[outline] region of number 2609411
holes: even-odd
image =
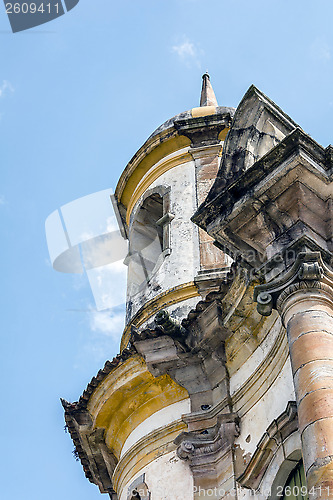
[[[37,13],[42,14],[49,14],[53,13],[58,14],[59,12],[59,3],[43,3],[27,2],[21,3],[6,3],[5,5],[7,14],[33,14]]]

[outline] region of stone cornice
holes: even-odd
[[[226,134],[230,127],[231,123],[231,117],[229,112],[223,114],[213,114],[201,116],[198,116],[194,118],[180,119],[174,122],[175,127],[178,131],[178,133],[187,137],[191,140],[191,147],[202,146],[207,146],[216,144],[221,140],[220,135],[222,131],[225,131],[223,139],[225,138]]]
[[[121,354],[119,354],[115,357],[111,361],[107,360],[103,368],[99,370],[97,375],[93,377],[87,386],[82,395],[77,402],[70,403],[64,399],[60,399],[65,410],[72,411],[86,409],[88,403],[90,398],[94,391],[113,370],[136,353],[135,349],[131,349],[124,349]]]
[[[65,419],[66,425],[75,446],[73,453],[77,460],[80,460],[85,475],[89,481],[97,485],[102,493],[108,493],[112,500],[117,500],[117,495],[113,488],[112,477],[117,461],[114,455],[108,449],[105,444],[105,429],[93,429],[91,417],[87,411],[83,409],[78,409],[63,400],[61,401],[65,409]]]
[[[178,385],[167,375],[155,378],[149,372],[143,359],[135,353],[112,369],[107,365],[108,374],[104,373],[101,380],[95,379],[97,384],[88,385],[89,401],[84,400],[72,404],[62,400],[65,411],[65,422],[75,446],[75,456],[80,460],[86,476],[90,481],[98,485],[102,493],[114,494],[112,478],[116,464],[121,455],[121,450],[132,430],[153,414],[170,405],[188,398],[188,394],[186,390]],[[186,427],[183,422],[173,430],[171,444],[178,433]]]
[[[200,295],[199,294],[197,287],[194,282],[188,282],[172,288],[164,292],[150,300],[137,312],[126,326],[123,333],[120,347],[121,351],[127,347],[130,339],[132,327],[138,328],[147,321],[159,311],[171,305]]]
[[[322,167],[321,175],[328,183],[332,176],[333,171],[332,150],[332,146],[329,146],[325,149],[315,141],[300,128],[296,128],[277,145],[273,148],[234,181],[219,192],[215,197],[208,201],[206,200],[200,207],[192,219],[201,228],[206,230],[216,216],[216,209],[222,217],[227,216],[234,204],[248,193],[277,167],[285,162],[293,155],[303,150]]]
[[[219,248],[233,256],[241,256],[244,264],[254,275],[262,275],[268,281],[292,265],[298,252],[306,250],[320,251],[324,260],[331,265],[333,248],[332,217],[332,169],[331,155],[308,136],[301,129],[296,129],[239,177],[222,190],[215,200],[206,202],[203,219],[198,211],[193,220],[203,227],[215,240]]]

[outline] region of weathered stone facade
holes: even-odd
[[[87,478],[113,499],[190,500],[201,498],[274,499],[288,494],[284,487],[289,476],[303,458],[308,498],[333,498],[333,288],[332,147],[323,148],[307,135],[280,109],[256,88],[251,86],[236,110],[218,106],[208,75],[204,75],[200,106],[173,118],[157,129],[128,164],[117,186],[116,197],[123,224],[123,233],[129,239],[127,321],[121,344],[121,352],[95,376],[77,403],[63,402],[66,421]]]

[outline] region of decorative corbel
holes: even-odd
[[[331,271],[324,262],[320,252],[312,252],[300,252],[297,256],[296,260],[292,267],[285,273],[280,276],[276,279],[268,283],[257,286],[254,291],[254,299],[257,303],[257,309],[260,314],[264,316],[269,316],[273,309],[278,309],[286,296],[290,293],[298,289],[315,288],[324,288],[330,285],[333,275]]]
[[[177,446],[177,454],[180,459],[188,461],[193,474],[196,485],[202,485],[206,487],[213,487],[219,485],[219,478],[225,467],[226,461],[232,460],[231,453],[235,438],[239,436],[240,431],[238,415],[234,413],[227,413],[219,415],[215,426],[190,432],[184,432],[178,436],[174,442]]]

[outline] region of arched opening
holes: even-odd
[[[285,485],[281,493],[282,493],[281,500],[308,500],[307,488],[304,468],[302,460],[300,461],[297,466],[293,469],[289,475]]]
[[[157,192],[145,199],[137,213],[130,232],[130,241],[129,254],[127,260],[128,268],[128,282],[131,294],[135,294],[145,286],[161,264],[163,260],[163,223],[161,224],[163,217],[163,198]]]
[[[151,497],[150,492],[146,483],[145,482],[145,474],[143,474],[140,476],[130,485],[128,495],[128,500],[151,500]]]

